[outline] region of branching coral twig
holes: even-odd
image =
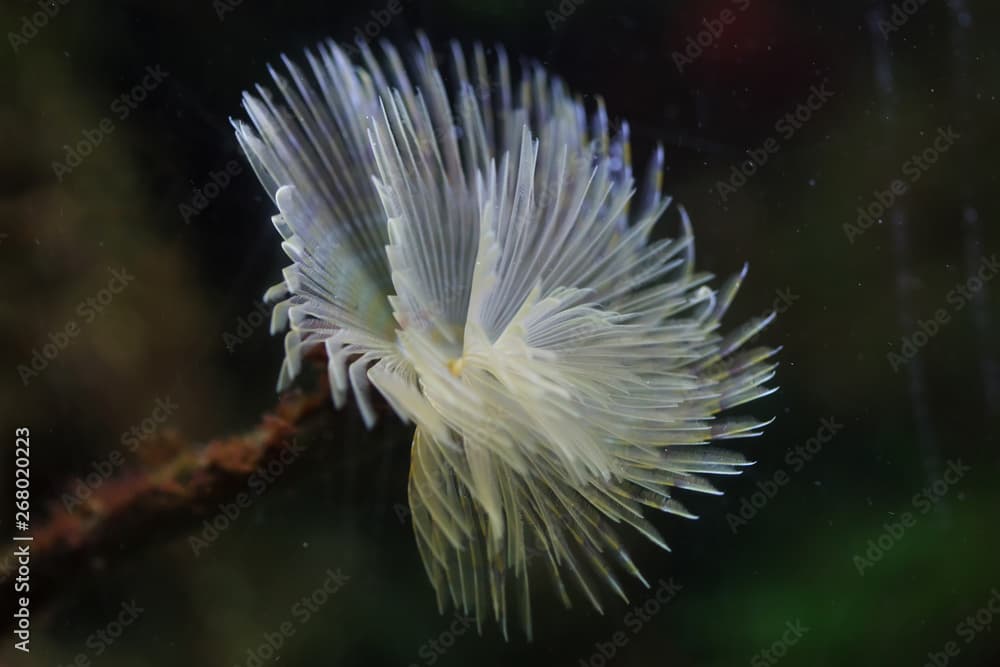
[[[244,434],[212,440],[206,444],[182,443],[175,456],[149,471],[134,471],[106,481],[79,507],[69,509],[54,505],[49,517],[32,532],[33,540],[30,544],[30,580],[33,608],[50,600],[94,561],[106,562],[137,547],[168,539],[197,523],[220,502],[229,501],[254,472],[293,445],[294,440],[321,426],[330,410],[328,387],[324,376],[315,390],[289,392],[283,396],[272,412],[265,414],[257,425]],[[0,581],[15,577],[18,567],[17,560],[9,550],[0,561]]]

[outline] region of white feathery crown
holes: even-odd
[[[400,417],[415,424],[408,484],[415,538],[442,612],[449,601],[481,622],[491,613],[506,633],[508,612],[518,612],[530,637],[529,559],[541,554],[560,597],[569,605],[568,579],[600,610],[599,582],[626,598],[615,572],[623,571],[646,583],[615,530],[627,524],[666,550],[666,543],[644,515],[644,507],[694,518],[675,497],[676,488],[718,494],[704,474],[738,474],[748,462],[742,454],[710,446],[710,441],[758,436],[766,423],[751,418],[719,417],[719,413],[769,394],[776,349],[739,349],[772,319],[759,317],[725,335],[718,330],[746,270],[712,290],[709,273],[695,273],[691,224],[681,208],[681,238],[651,241],[651,232],[670,204],[661,192],[664,152],[657,147],[638,188],[634,185],[627,123],[612,135],[602,100],[591,113],[540,65],[527,64],[515,89],[504,49],[496,47],[491,69],[485,48],[476,43],[470,58],[453,42],[447,70],[440,68],[425,35],[409,60],[383,42],[380,57],[360,42],[361,63],[356,64],[332,41],[305,53],[311,76],[283,56],[287,76],[271,70],[280,98],[260,86],[243,100],[253,125],[234,120],[238,142],[280,212],[272,218],[292,263],[265,298],[274,303],[272,333],[288,328],[278,390],[292,382],[309,347],[324,346],[334,403],[342,407],[350,390],[369,428],[375,421],[371,384]]]

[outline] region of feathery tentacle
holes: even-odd
[[[758,436],[767,422],[718,414],[771,393],[775,349],[739,350],[771,320],[763,317],[723,335],[719,328],[746,270],[713,291],[708,274],[695,272],[692,225],[682,208],[680,238],[650,241],[671,200],[662,194],[664,152],[657,146],[637,189],[634,181],[627,123],[612,135],[603,101],[592,114],[540,65],[525,66],[519,86],[512,85],[507,55],[497,47],[492,72],[479,44],[468,59],[458,43],[451,44],[450,75],[442,72],[426,38],[422,36],[411,60],[383,43],[380,57],[361,43],[362,64],[355,64],[331,41],[306,54],[310,76],[285,57],[286,76],[270,70],[281,100],[262,87],[243,99],[252,124],[234,121],[239,143],[280,213],[273,218],[292,264],[266,298],[275,303],[272,332],[290,326],[279,386],[295,378],[303,349],[325,345],[334,402],[340,407],[351,389],[369,426],[376,420],[368,387],[373,385],[400,417],[415,424],[408,493],[417,545],[442,610],[448,601],[482,621],[492,615],[506,631],[508,614],[517,611],[530,635],[529,564],[539,554],[567,605],[569,581],[600,611],[599,581],[626,599],[615,572],[622,571],[646,584],[613,527],[627,524],[666,550],[667,544],[644,515],[647,508],[694,518],[675,497],[675,489],[720,493],[703,475],[737,475],[749,463],[740,453],[709,446],[710,441]]]

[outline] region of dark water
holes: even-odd
[[[5,632],[0,661],[3,665],[775,665],[987,665],[1000,658],[997,417],[1000,406],[997,204],[997,8],[986,2],[601,1],[349,2],[48,3],[6,0],[0,11],[4,31],[0,221],[5,415],[3,497],[14,498],[15,427],[31,430],[31,531],[45,535],[31,566],[31,654],[14,650],[15,635]],[[760,343],[782,346],[777,393],[753,405],[754,415],[777,418],[762,438],[739,444],[758,463],[740,478],[720,480],[725,497],[684,496],[700,521],[655,517],[673,552],[666,555],[634,536],[630,549],[654,590],[629,582],[630,605],[607,598],[603,616],[579,604],[566,611],[543,585],[534,592],[535,639],[528,643],[515,625],[506,643],[493,623],[480,635],[452,611],[438,615],[405,511],[410,429],[387,414],[369,434],[354,408],[321,411],[284,462],[251,478],[211,474],[187,503],[153,491],[131,507],[137,474],[197,483],[199,443],[249,431],[277,401],[273,390],[283,348],[259,323],[257,302],[285,263],[269,220],[273,208],[243,161],[227,118],[242,115],[240,93],[266,77],[266,66],[327,36],[350,41],[360,30],[404,44],[419,28],[442,48],[449,39],[504,43],[510,55],[537,58],[585,96],[604,95],[613,120],[629,119],[638,164],[663,140],[668,164],[665,187],[693,216],[700,267],[725,276],[751,264],[730,321],[779,310]],[[18,533],[7,500],[0,521],[4,541]],[[69,504],[76,522],[49,523]],[[14,574],[6,575],[3,598],[13,599]],[[93,522],[114,515],[106,530]]]

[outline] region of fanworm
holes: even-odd
[[[273,304],[272,333],[288,328],[278,389],[286,388],[299,372],[304,351],[325,347],[333,399],[339,408],[351,392],[368,427],[376,421],[371,385],[401,418],[414,423],[408,494],[417,546],[443,612],[449,601],[481,622],[491,614],[507,633],[508,614],[519,614],[530,637],[529,557],[537,555],[567,606],[569,581],[599,610],[602,584],[625,598],[616,574],[623,571],[646,583],[617,534],[627,524],[666,550],[664,539],[644,516],[644,507],[694,518],[675,497],[675,488],[718,494],[705,474],[738,474],[748,462],[742,454],[710,446],[711,441],[758,436],[767,422],[718,414],[771,393],[775,349],[739,350],[772,319],[758,318],[724,335],[718,329],[746,271],[712,289],[710,274],[695,271],[692,227],[682,208],[680,238],[656,240],[650,234],[671,203],[661,192],[665,151],[658,146],[638,184],[633,176],[627,123],[612,133],[603,101],[588,106],[539,65],[525,64],[515,87],[505,50],[474,45],[470,55],[454,42],[442,68],[424,35],[408,59],[387,43],[377,53],[362,42],[357,63],[332,41],[305,53],[308,73],[283,56],[286,74],[270,71],[279,96],[260,86],[242,99],[251,123],[233,121],[238,141],[279,212],[273,219],[291,264],[265,298]]]

